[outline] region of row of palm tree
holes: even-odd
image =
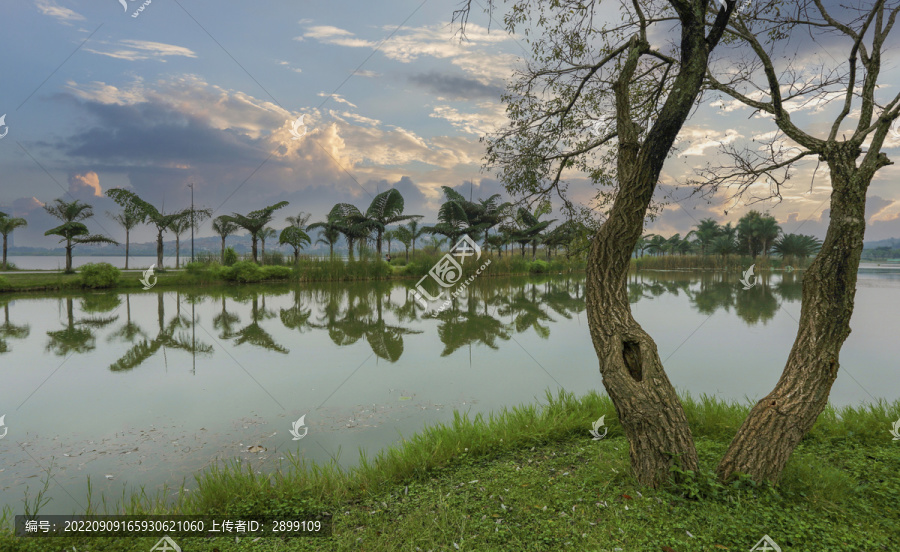
[[[684,255],[691,254],[727,256],[733,254],[749,255],[754,258],[761,255],[766,256],[773,252],[785,258],[789,257],[803,259],[816,254],[821,248],[822,242],[813,236],[798,234],[784,234],[774,217],[751,211],[740,219],[735,227],[731,223],[721,225],[709,218],[701,220],[694,229],[687,233],[683,238],[677,233],[667,238],[657,234],[649,234],[642,237],[635,246],[635,255],[641,257],[646,253],[652,255]]]

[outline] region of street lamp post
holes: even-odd
[[[194,211],[193,190],[193,182],[188,185],[191,189],[191,262],[194,263]]]

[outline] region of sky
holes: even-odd
[[[495,175],[482,169],[485,145],[478,139],[506,125],[505,107],[500,97],[509,81],[528,58],[525,40],[502,29],[502,10],[490,18],[479,9],[470,14],[466,42],[460,43],[450,16],[460,3],[442,0],[370,2],[199,2],[195,0],[18,0],[0,5],[4,31],[0,37],[0,116],[4,115],[0,144],[0,211],[27,218],[29,226],[16,230],[16,246],[56,247],[58,238],[42,236],[55,222],[40,207],[60,197],[91,203],[97,216],[86,222],[91,230],[124,240],[124,232],[105,213],[119,208],[103,194],[110,188],[128,188],[168,212],[189,207],[192,183],[195,203],[217,215],[250,211],[285,199],[291,205],[277,212],[273,227],[284,227],[283,218],[303,210],[319,221],[338,202],[350,202],[364,210],[375,194],[396,187],[406,199],[406,211],[433,223],[442,198],[441,186],[452,186],[477,199],[505,191]],[[734,202],[726,192],[700,199],[677,185],[694,169],[714,160],[718,146],[768,136],[775,128],[770,120],[728,101],[706,101],[687,121],[662,176],[657,198],[673,200],[645,230],[666,235],[687,232],[703,218],[732,223],[751,209],[770,212],[786,231],[825,236],[830,188],[826,171],[808,162],[794,174],[781,202]],[[895,184],[900,169],[890,165],[879,172],[868,193],[866,241],[900,236],[900,191]],[[830,107],[816,104],[795,107],[795,120],[825,129]],[[595,193],[584,174],[566,172],[571,197],[588,204]],[[888,46],[883,80],[885,94],[897,93],[896,40]],[[156,234],[147,225],[132,232],[132,242],[151,241]],[[896,156],[900,139],[891,136],[884,153]],[[207,221],[198,234],[213,235]]]

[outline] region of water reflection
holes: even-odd
[[[79,299],[59,298],[62,329],[48,331],[46,350],[60,356],[95,351],[98,331],[109,327],[105,342],[132,344],[109,368],[113,372],[134,370],[165,349],[183,350],[192,356],[213,354],[214,345],[197,337],[198,333],[222,344],[261,349],[285,355],[291,352],[291,333],[321,335],[340,348],[363,343],[379,358],[392,363],[399,361],[411,336],[424,333],[426,326],[434,324],[443,347],[440,356],[447,357],[462,348],[480,344],[495,349],[516,334],[533,331],[540,339],[548,339],[557,321],[578,317],[584,310],[584,275],[476,280],[462,296],[452,298],[450,306],[435,317],[423,317],[411,295],[408,282],[327,283],[298,286],[250,286],[155,293],[156,321],[145,307],[137,322],[132,317],[133,294],[145,303],[154,300],[151,294],[95,293]],[[753,288],[745,291],[737,281],[738,275],[718,273],[643,272],[630,275],[626,287],[632,304],[669,295],[685,297],[694,310],[708,316],[720,310],[735,314],[748,324],[766,323],[774,317],[783,301],[797,302],[801,296],[800,274],[761,275]],[[10,352],[9,340],[27,338],[31,328],[26,324],[15,324],[9,301],[3,304],[3,323],[0,327],[0,353]],[[204,303],[212,322],[207,334],[195,308]],[[156,325],[155,334],[141,326]],[[80,313],[75,312],[74,301],[78,300]]]
[[[105,316],[93,316],[82,318],[76,320],[74,313],[74,300],[71,296],[60,300],[60,305],[65,302],[66,314],[65,327],[61,330],[50,331],[46,332],[50,339],[45,348],[46,352],[52,352],[58,356],[67,356],[71,353],[84,353],[92,351],[96,348],[96,338],[93,330],[103,328],[114,322],[118,319],[118,315]],[[118,296],[107,294],[85,296],[80,302],[81,310],[87,313],[104,313],[115,309],[119,304]]]
[[[11,322],[10,319],[9,299],[4,301],[0,299],[3,306],[4,316],[2,325],[0,325],[0,353],[10,352],[12,350],[7,340],[12,339],[26,339],[30,334],[30,326],[26,324],[18,325]]]
[[[773,318],[784,301],[793,302],[800,301],[802,293],[802,279],[797,273],[786,273],[775,276],[766,272],[757,276],[756,285],[747,291],[737,283],[737,275],[718,272],[686,273],[672,272],[659,273],[642,272],[630,275],[628,285],[630,303],[636,303],[643,299],[651,299],[666,294],[678,295],[683,294],[687,296],[690,304],[697,312],[706,315],[711,315],[718,311],[733,312],[749,325],[767,322]]]
[[[164,294],[157,294],[157,335],[151,340],[147,338],[145,333],[135,324],[130,320],[130,307],[129,298],[126,293],[126,302],[129,306],[126,324],[111,335],[132,335],[128,342],[134,342],[133,338],[139,335],[144,337],[133,346],[121,357],[109,366],[110,371],[121,372],[133,370],[148,360],[161,350],[168,348],[186,351],[192,354],[211,355],[213,351],[213,346],[196,339],[195,330],[195,324],[199,321],[192,315],[191,319],[181,313],[181,294],[176,292],[175,295],[177,308],[174,316],[167,324],[166,320]],[[190,336],[185,329],[190,326],[192,330]],[[175,331],[182,329],[176,336]]]

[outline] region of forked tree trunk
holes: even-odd
[[[654,341],[632,317],[626,286],[631,252],[642,230],[644,214],[654,189],[653,180],[640,183],[641,190],[630,189],[634,182],[623,186],[608,219],[592,241],[587,267],[586,307],[592,341],[598,357],[604,385],[615,406],[621,424],[630,442],[630,457],[633,470],[640,484],[655,487],[668,478],[671,465],[676,463],[686,470],[697,470],[698,459],[687,419],[675,390],[665,373]]]
[[[755,481],[777,483],[792,452],[825,408],[831,388],[838,374],[840,349],[850,332],[849,322],[853,311],[858,269],[864,239],[866,191],[875,171],[856,169],[856,152],[850,151],[827,160],[831,173],[832,187],[830,221],[821,251],[803,275],[802,304],[798,332],[781,377],[773,390],[755,405],[737,433],[717,469],[719,477],[728,482],[738,473],[748,473]]]
[[[631,79],[637,70],[639,56],[649,51],[649,44],[634,36],[614,86],[618,142],[616,170],[619,188],[607,220],[598,230],[592,242],[587,264],[586,308],[591,338],[598,358],[604,385],[615,406],[619,420],[629,440],[632,470],[639,483],[654,487],[670,478],[670,466],[677,463],[685,470],[697,470],[698,459],[687,419],[675,390],[664,371],[654,341],[632,317],[627,290],[627,276],[632,253],[643,232],[644,220],[667,155],[697,99],[707,67],[710,52],[720,39],[725,20],[721,13],[707,37],[703,17],[686,10],[678,13],[681,20],[681,65],[670,92],[651,129],[644,136],[639,125],[631,119]]]

